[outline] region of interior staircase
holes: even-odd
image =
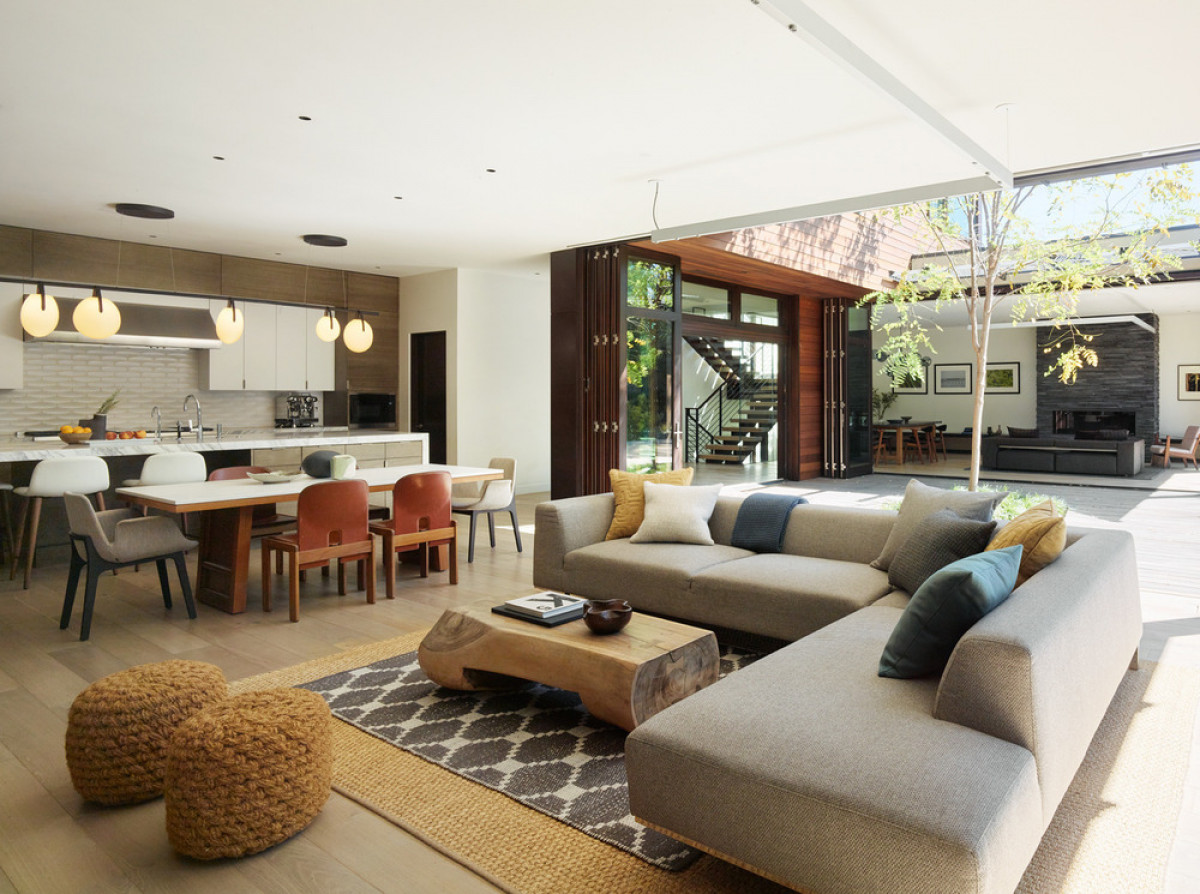
[[[717,373],[723,381],[715,393],[723,392],[720,405],[727,407],[718,421],[720,434],[711,437],[707,447],[697,454],[697,460],[716,464],[742,464],[757,451],[776,423],[778,402],[777,382],[775,378],[753,377],[743,372],[744,365],[739,342],[727,343],[721,339],[689,336],[685,339]],[[705,431],[716,430],[718,426],[710,426]]]

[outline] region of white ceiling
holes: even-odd
[[[973,163],[894,103],[810,47],[748,0],[320,0],[211,0],[188,4],[158,0],[0,0],[0,223],[176,246],[401,275],[452,266],[544,272],[547,251],[647,232],[652,229],[653,180],[659,180],[658,225],[666,227],[973,176]],[[1200,123],[1176,85],[1200,81],[1200,2],[1081,0],[950,3],[933,0],[810,0],[813,9],[973,139],[1017,172],[1200,144]],[[168,205],[178,216],[166,224],[120,218],[110,207],[116,201]],[[307,248],[298,237],[309,232],[341,234],[351,243],[344,249]]]

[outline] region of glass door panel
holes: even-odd
[[[674,406],[675,326],[673,320],[629,315],[626,321],[626,469],[630,471],[650,472],[673,469],[676,424]]]

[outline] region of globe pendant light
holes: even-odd
[[[47,294],[44,284],[38,284],[37,291],[26,295],[21,307],[20,316],[21,324],[25,332],[34,337],[42,337],[47,335],[55,329],[59,319],[59,311],[57,303],[53,296]]]
[[[223,344],[231,344],[237,342],[242,336],[245,324],[244,313],[239,314],[232,299],[230,299],[226,307],[221,310],[216,321],[216,335]]]
[[[75,328],[86,337],[99,340],[109,338],[119,330],[121,322],[121,316],[116,304],[112,300],[106,301],[102,298],[99,288],[94,288],[92,296],[80,302],[76,307],[72,317]]]
[[[359,312],[358,317],[348,322],[344,329],[343,340],[347,349],[356,353],[363,353],[371,347],[373,340],[373,334],[372,329]]]
[[[316,324],[315,331],[318,338],[324,342],[332,342],[336,340],[341,332],[341,328],[340,324],[334,315],[332,308],[327,308],[326,312],[320,317]]]

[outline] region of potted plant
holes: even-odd
[[[81,419],[79,425],[91,428],[91,440],[104,440],[107,432],[107,414],[118,405],[120,389],[117,389],[102,402],[91,419]]]
[[[887,411],[898,399],[898,395],[893,390],[883,391],[876,389],[872,389],[872,402],[876,421],[882,421]]]

